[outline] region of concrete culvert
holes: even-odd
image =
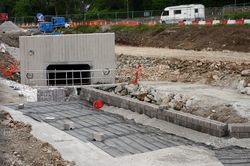
[[[90,84],[90,76],[91,76],[89,71],[77,72],[74,71],[79,70],[90,70],[90,65],[86,64],[62,64],[58,65],[49,65],[46,70],[47,70],[47,85],[51,86],[52,85],[75,85]],[[56,73],[56,74],[52,72],[55,71]],[[70,72],[71,70],[72,72],[72,73]],[[61,70],[62,72],[59,71]]]

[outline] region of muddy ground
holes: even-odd
[[[239,26],[235,25],[236,26],[171,26],[155,30],[147,30],[139,32],[135,31],[116,31],[116,44],[125,45],[135,46],[142,47],[140,46],[149,47],[156,47],[176,49],[195,50],[199,51],[202,50],[216,50],[220,51],[227,50],[245,52],[250,52],[250,25]]]
[[[73,166],[75,163],[63,160],[59,152],[46,142],[43,142],[37,139],[30,134],[31,130],[31,126],[22,122],[15,121],[7,112],[0,111],[0,146],[1,144],[0,153],[0,165],[3,166],[53,166]]]

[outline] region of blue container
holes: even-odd
[[[42,32],[48,33],[53,31],[53,27],[51,22],[40,22],[39,25],[39,30]]]
[[[51,21],[53,25],[53,27],[65,27],[65,18],[63,17],[53,17],[52,16]]]

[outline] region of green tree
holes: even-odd
[[[15,6],[16,2],[16,0],[0,0],[0,12],[5,12],[9,14],[10,16],[14,14],[13,6]]]
[[[152,8],[156,10],[160,10],[165,8],[165,7],[174,5],[174,1],[172,0],[153,0],[152,3]]]
[[[127,6],[127,2],[129,2],[129,9],[134,11],[147,10],[161,10],[167,6],[189,4],[203,4],[207,7],[220,7],[229,4],[234,4],[236,0],[0,0],[0,12],[7,12],[11,16],[19,16],[17,17],[26,16],[34,16],[37,12],[41,12],[47,15],[58,15],[77,14],[82,13],[81,8],[81,2],[87,3],[91,5],[90,11],[95,12],[106,11],[104,12],[113,11],[126,11]],[[249,0],[237,0],[237,3],[247,3]]]
[[[30,3],[30,0],[18,0],[15,5],[14,10],[15,16],[19,16],[20,17],[25,16],[29,16],[32,12],[32,7]]]

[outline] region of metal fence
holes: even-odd
[[[62,15],[57,15],[64,18],[65,16],[66,22],[75,21],[80,21],[95,20],[104,19],[102,20],[117,21],[127,19],[134,20],[155,21],[159,20],[162,11],[158,10],[151,10],[147,11],[139,11],[119,12],[104,12],[106,13],[100,12],[101,13],[97,12],[94,13],[88,12],[84,14],[74,14]],[[16,24],[28,23],[32,23],[36,22],[36,17],[34,16],[30,16],[26,17],[11,17],[8,19]],[[50,21],[51,17],[54,17],[51,15],[45,15],[45,19],[46,21]]]
[[[40,70],[30,70],[26,71],[27,73],[26,78],[27,76],[26,83],[27,85],[34,86],[54,86],[58,87],[62,86],[64,87],[75,86],[73,87],[79,86],[95,84],[108,84],[106,83],[111,81],[109,80],[114,80],[114,83],[128,82],[132,78],[132,74],[128,72],[125,72],[130,74],[125,75],[121,74],[126,70],[122,69],[97,69],[93,70]]]
[[[84,14],[75,14],[61,15],[57,15],[60,16],[65,17],[67,22],[72,21],[78,21],[95,20],[102,19],[112,21],[117,21],[125,19],[134,20],[141,21],[139,22],[148,21],[159,21],[161,16],[162,10],[148,10],[146,11],[140,11],[118,12],[96,12],[94,13],[88,12]],[[206,8],[205,11],[206,19],[223,19],[225,18],[225,14],[232,12],[246,12],[250,11],[250,4],[243,4],[245,5],[241,5],[233,6],[231,5],[223,7],[218,7]],[[34,16],[30,16],[28,17],[11,17],[8,19],[17,24],[28,23],[35,23],[36,21],[36,17]],[[46,21],[50,21],[51,15],[45,15]]]
[[[247,14],[250,19],[250,4],[250,3],[238,3],[240,4],[236,4],[228,5],[223,7],[223,15],[225,16],[235,13],[249,13],[249,14]]]

